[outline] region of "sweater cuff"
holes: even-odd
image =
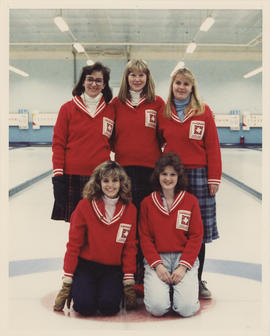
[[[131,284],[131,285],[135,284],[134,275],[135,274],[129,273],[124,273],[123,279],[123,283],[124,285],[128,285]]]
[[[160,264],[163,264],[163,261],[162,260],[158,260],[154,262],[149,266],[154,269]]]
[[[220,184],[221,182],[221,180],[219,179],[208,179],[208,184]]]
[[[59,175],[63,175],[63,169],[59,168],[55,169],[53,169],[53,175],[55,176]]]
[[[182,265],[189,269],[193,268],[192,267],[192,265],[188,262],[184,260],[180,260],[179,263],[179,265]]]
[[[71,284],[73,281],[73,274],[69,273],[64,273],[64,275],[62,277],[63,282],[66,283]]]

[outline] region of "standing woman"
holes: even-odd
[[[115,155],[115,159],[120,165],[124,167],[132,182],[132,190],[133,202],[138,209],[142,199],[152,191],[149,181],[151,175],[156,161],[159,157],[161,153],[160,146],[157,135],[157,118],[158,114],[162,113],[165,104],[161,97],[155,95],[155,85],[147,64],[144,60],[130,60],[127,64],[124,72],[119,92],[118,97],[114,98],[111,104],[114,110],[115,118],[115,126],[113,140],[113,144]]]
[[[79,80],[72,92],[73,99],[61,106],[54,129],[52,145],[53,156],[52,157],[54,178],[52,178],[55,200],[51,219],[70,221],[70,217],[77,204],[82,197],[82,190],[96,166],[105,161],[110,159],[110,150],[109,139],[112,133],[113,127],[113,121],[107,105],[112,98],[112,91],[109,86],[110,72],[108,68],[98,62],[90,66],[83,67]]]
[[[188,177],[190,192],[198,198],[204,227],[204,236],[203,241],[199,255],[200,266],[198,274],[199,282],[199,290],[200,298],[205,299],[211,298],[211,292],[206,286],[206,282],[202,280],[202,275],[205,257],[205,243],[209,243],[213,240],[219,238],[216,220],[216,206],[215,195],[218,191],[221,180],[221,157],[219,140],[213,114],[209,107],[199,99],[194,76],[190,70],[186,68],[180,68],[172,75],[170,89],[164,113],[159,120],[159,127],[160,133],[164,140],[165,146],[164,152],[176,152],[181,158],[183,163]]]
[[[113,139],[113,149],[115,153],[115,159],[120,165],[124,167],[132,183],[132,200],[139,212],[140,203],[146,196],[152,192],[151,185],[149,181],[156,161],[159,157],[161,153],[160,145],[157,133],[157,117],[163,111],[165,104],[161,97],[155,95],[155,85],[148,66],[146,62],[140,59],[132,59],[127,64],[123,76],[119,92],[118,97],[114,98],[111,104],[115,115],[115,125]],[[142,256],[139,248],[138,257],[138,264],[137,283],[141,283],[143,269]]]

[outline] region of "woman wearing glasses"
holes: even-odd
[[[56,123],[54,127],[52,146],[53,177],[52,180],[55,200],[51,218],[57,220],[64,220],[69,222],[71,214],[82,196],[82,190],[96,166],[105,161],[110,159],[110,148],[109,141],[113,128],[113,119],[107,106],[112,98],[112,91],[109,86],[110,70],[98,62],[90,66],[83,67],[79,80],[72,91],[73,99],[61,106]]]

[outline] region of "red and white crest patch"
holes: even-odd
[[[145,126],[147,127],[156,128],[157,120],[157,111],[153,110],[145,110]]]
[[[114,125],[114,121],[108,118],[104,117],[103,118],[103,132],[102,134],[107,136],[109,138],[111,137],[113,130]]]
[[[121,223],[118,230],[116,240],[116,242],[121,243],[125,243],[127,237],[131,228],[131,224],[127,224]]]
[[[191,214],[191,212],[186,210],[179,210],[178,212],[176,226],[177,229],[181,229],[185,231],[188,231],[189,227],[190,220]]]
[[[190,132],[189,137],[190,139],[201,140],[203,137],[205,129],[205,121],[193,120],[190,125]]]

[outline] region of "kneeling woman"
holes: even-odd
[[[184,172],[184,168],[178,155],[174,153],[167,153],[162,155],[156,164],[152,177],[154,192],[143,200],[141,205],[139,225],[140,241],[145,261],[144,290],[144,301],[147,311],[156,316],[161,316],[168,312],[172,304],[172,309],[183,317],[187,317],[196,313],[200,307],[198,296],[198,270],[199,262],[197,257],[202,243],[203,233],[203,228],[198,201],[193,195],[187,192],[187,179]]]
[[[67,248],[64,260],[64,270],[63,285],[55,301],[54,310],[63,310],[66,301],[69,309],[71,296],[74,302],[73,309],[82,315],[93,315],[98,311],[104,315],[114,315],[120,310],[123,286],[125,295],[127,309],[136,308],[136,297],[134,289],[134,274],[136,270],[136,255],[137,251],[136,236],[136,208],[131,202],[131,189],[129,180],[123,168],[113,161],[106,161],[95,169],[89,181],[85,186],[83,192],[83,198],[78,204],[72,215]]]

